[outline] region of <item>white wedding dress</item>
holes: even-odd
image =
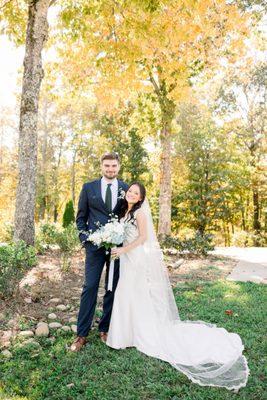
[[[237,390],[246,385],[249,372],[246,359],[242,354],[243,344],[238,334],[228,332],[223,328],[219,328],[214,325],[200,321],[181,321],[178,313],[168,275],[157,241],[153,232],[153,224],[150,210],[146,209],[145,213],[148,220],[148,227],[150,231],[150,238],[146,244],[138,246],[120,257],[120,277],[115,294],[110,326],[106,344],[115,349],[124,349],[128,347],[134,347],[147,355],[166,361],[194,382],[200,385],[218,386],[230,389]],[[125,245],[135,240],[138,236],[138,228],[135,219],[134,223],[127,224],[127,235],[124,243]]]

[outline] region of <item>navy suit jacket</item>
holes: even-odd
[[[106,206],[106,205],[102,198],[101,189],[101,178],[90,182],[85,183],[82,188],[79,199],[78,208],[76,219],[76,223],[79,233],[79,238],[82,244],[86,243],[87,236],[86,232],[90,230],[93,232],[98,229],[97,223],[99,222],[102,226],[106,224],[110,218],[110,213]],[[127,191],[128,185],[124,182],[118,179],[118,196],[119,198],[123,191]],[[118,215],[120,208],[122,204],[122,199],[118,199],[117,203],[115,207],[112,211],[113,214]],[[98,248],[90,243],[92,248]]]

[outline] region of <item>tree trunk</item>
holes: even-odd
[[[73,153],[72,165],[71,172],[71,177],[72,193],[72,197],[73,205],[75,206],[76,197],[75,196],[76,178],[76,161],[77,149],[75,149]]]
[[[259,246],[260,244],[259,236],[261,232],[260,213],[260,204],[258,188],[257,186],[252,188],[253,194],[253,228],[256,235],[254,239],[254,246]]]
[[[58,203],[55,203],[54,208],[54,214],[53,219],[54,217],[54,221],[56,224],[58,217]]]
[[[244,207],[245,200],[242,199],[241,214],[242,225],[241,226],[242,230],[246,231],[246,226],[245,211],[245,205]]]
[[[41,190],[39,209],[39,219],[42,220],[44,219],[47,205],[47,155],[48,139],[48,135],[49,131],[47,123],[47,102],[45,99],[44,103],[43,118],[43,134],[41,146],[41,157],[40,180],[40,192]]]
[[[54,222],[57,222],[58,218],[59,200],[59,190],[58,179],[59,169],[61,161],[62,154],[63,148],[64,136],[63,133],[60,137],[60,145],[58,159],[57,164],[55,169],[54,182],[54,214],[53,212],[54,218]]]
[[[258,165],[257,152],[258,147],[255,143],[255,140],[253,140],[249,148],[251,157],[252,159],[251,164],[252,168],[253,166],[254,176],[252,176],[252,199],[253,205],[253,229],[256,235],[260,234],[261,229],[260,218],[260,205],[259,190],[259,186],[257,176],[257,169]],[[255,238],[254,243],[255,247],[259,245],[259,241],[258,238]]]
[[[162,129],[160,137],[161,145],[161,161],[160,166],[161,170],[160,179],[159,209],[159,215],[158,234],[160,239],[164,239],[166,236],[171,234],[171,135],[169,123],[165,125]]]
[[[37,131],[38,107],[40,87],[43,75],[41,52],[47,39],[48,29],[47,16],[50,0],[36,0],[30,2],[29,6],[24,63],[24,70],[20,114],[19,139],[19,153],[18,164],[19,172],[16,199],[14,241],[23,240],[28,244],[33,246],[35,235],[34,220],[36,185],[37,153]]]
[[[256,186],[252,188],[253,194],[253,228],[256,233],[259,233],[261,229],[261,226],[259,218],[260,218],[260,208],[259,199],[258,186],[257,188]]]
[[[154,78],[152,72],[149,73],[149,79],[152,84],[160,106],[161,112],[161,125],[160,140],[161,146],[160,183],[159,206],[159,211],[158,234],[161,240],[171,234],[171,196],[172,192],[171,187],[171,143],[172,145],[171,136],[171,123],[175,114],[175,103],[167,97],[169,92],[165,80],[161,78],[162,70],[160,64],[157,67],[157,79]]]

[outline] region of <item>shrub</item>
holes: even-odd
[[[0,296],[4,298],[9,296],[13,294],[19,282],[22,278],[27,270],[36,265],[37,261],[35,248],[27,245],[23,240],[17,243],[13,243],[6,245],[0,247]]]
[[[68,202],[67,202],[63,216],[63,227],[65,228],[74,222],[75,222],[75,218],[74,209],[73,201],[71,200]]]
[[[57,243],[57,236],[60,225],[59,225],[55,223],[48,223],[48,222],[40,225],[39,230],[37,237],[36,243],[39,248],[41,249],[42,245],[44,248],[49,248],[50,246],[58,244]]]
[[[38,234],[35,239],[35,244],[34,246],[38,255],[42,255],[45,254],[46,250],[50,247],[48,246],[43,242],[42,238],[39,235]]]
[[[62,256],[62,266],[63,270],[67,271],[69,269],[70,263],[70,256],[76,249],[79,245],[80,243],[78,237],[78,233],[75,225],[72,223],[62,230],[57,233],[57,238],[56,242],[60,248]]]
[[[43,254],[45,251],[53,246],[55,246],[59,248],[61,252],[62,263],[60,264],[65,271],[69,269],[70,264],[69,260],[71,255],[77,248],[80,243],[78,237],[78,233],[76,227],[73,223],[69,224],[66,228],[64,228],[58,224],[52,223],[46,223],[41,225],[39,230],[40,232],[36,239],[35,246],[39,254]]]
[[[14,233],[14,226],[12,223],[8,222],[5,222],[1,228],[0,233],[0,241],[7,243],[11,243],[13,239]]]
[[[214,246],[212,242],[213,240],[213,235],[207,234],[201,235],[198,231],[193,237],[184,239],[180,239],[177,237],[171,236],[167,236],[162,242],[161,240],[161,245],[163,248],[167,248],[171,247],[177,249],[179,253],[185,253],[203,255],[207,255],[209,251],[214,250]]]
[[[252,232],[248,232],[243,230],[241,231],[235,232],[232,238],[232,244],[233,246],[242,247],[249,247],[253,246],[264,247],[267,245],[267,239],[266,235],[262,234],[256,234]]]

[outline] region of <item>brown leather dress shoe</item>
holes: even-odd
[[[100,338],[103,343],[106,343],[108,334],[106,333],[108,332],[100,332],[99,335],[100,333]]]
[[[78,336],[72,344],[70,348],[71,351],[76,352],[80,351],[83,346],[87,343],[86,337]]]

